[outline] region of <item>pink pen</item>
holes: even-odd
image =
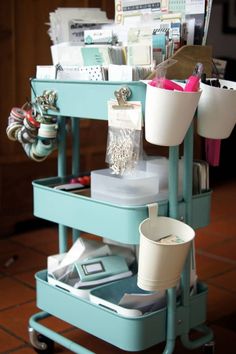
[[[197,92],[199,89],[200,85],[200,81],[203,70],[203,64],[201,63],[197,63],[194,70],[193,74],[188,78],[184,88],[185,93],[186,92]]]
[[[150,82],[149,83],[151,86],[158,87],[169,90],[174,90],[183,91],[183,88],[181,86],[174,82],[170,80],[163,78],[158,78],[154,79]]]

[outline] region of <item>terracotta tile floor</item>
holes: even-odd
[[[214,330],[215,354],[236,354],[236,348],[236,181],[231,181],[215,184],[212,198],[211,221],[209,226],[197,230],[196,243],[197,272],[200,279],[208,284],[207,324]],[[46,267],[46,258],[49,254],[57,253],[57,228],[49,227],[15,235],[7,239],[0,240],[0,353],[32,354],[34,351],[28,341],[28,318],[37,311],[35,293],[34,273]],[[57,332],[62,333],[67,337],[78,342],[94,352],[101,354],[121,354],[125,352],[86,333],[72,327],[68,324],[53,317],[49,317],[45,322]],[[184,348],[177,338],[174,354],[202,353],[202,347],[191,351]],[[160,354],[163,350],[164,342],[143,352]],[[56,343],[54,352],[63,354],[71,352]],[[3,265],[14,255],[18,257],[12,264],[7,267]]]

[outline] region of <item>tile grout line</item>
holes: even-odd
[[[20,341],[23,342],[22,347],[24,344],[24,346],[29,344],[29,343],[25,341],[25,339],[17,335],[13,332],[11,331],[7,328],[0,324],[0,329],[7,333],[9,335],[10,335]],[[16,349],[17,348],[13,349],[16,350]]]
[[[220,261],[234,265],[236,265],[236,261],[225,257],[215,255],[209,252],[199,249],[197,249],[196,252],[197,254],[205,256],[209,258],[210,258]]]
[[[21,303],[18,303],[14,305],[9,306],[5,308],[0,309],[0,313],[6,311],[16,308],[18,308],[20,306],[32,303],[32,301],[35,305],[35,298]],[[1,328],[1,323],[0,326]]]
[[[228,293],[228,294],[235,295],[236,293],[235,291],[231,290],[228,289],[221,285],[220,286],[214,283],[211,283],[211,280],[214,280],[214,277],[211,277],[213,278],[210,278],[207,280],[207,284],[212,286],[216,288],[224,291]]]
[[[0,280],[1,280],[5,278],[9,278],[11,280],[13,279],[15,281],[23,286],[24,286],[32,290],[35,290],[36,289],[36,285],[34,285],[34,286],[18,278],[17,277],[18,274],[20,275],[25,273],[26,272],[21,272],[21,273],[17,273],[16,275],[8,274],[7,273],[3,275],[4,276],[0,278]]]
[[[13,349],[7,350],[7,353],[6,351],[2,352],[0,350],[0,354],[8,354],[18,352],[20,350],[26,349],[30,346],[27,344],[22,344],[22,345],[17,347]]]
[[[23,247],[25,249],[27,249],[34,252],[39,253],[39,254],[47,257],[47,254],[43,251],[40,250],[36,248],[35,249],[33,244],[33,246],[30,246],[15,240],[12,240],[12,241],[15,245]]]

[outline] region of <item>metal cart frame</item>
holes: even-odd
[[[47,350],[47,344],[38,340],[38,333],[60,344],[73,352],[80,354],[92,353],[91,351],[44,326],[39,321],[51,315],[62,319],[110,343],[128,351],[143,350],[166,340],[166,344],[163,354],[170,354],[174,352],[175,341],[178,336],[186,348],[193,349],[201,346],[212,340],[214,334],[206,325],[206,306],[207,288],[205,284],[199,282],[197,295],[189,296],[190,282],[190,253],[181,277],[181,304],[176,304],[176,288],[167,289],[167,307],[150,315],[146,315],[131,320],[110,312],[95,305],[48,284],[45,270],[36,274],[37,294],[37,305],[42,311],[32,316],[29,321],[29,331],[31,344],[38,350],[43,352]],[[138,239],[132,237],[140,222],[147,217],[148,210],[146,205],[136,208],[118,207],[109,203],[101,203],[85,197],[70,197],[65,192],[52,190],[48,185],[47,180],[33,181],[34,191],[34,215],[59,224],[59,253],[67,251],[68,226],[73,229],[73,240],[77,239],[81,230],[110,238],[117,241],[138,244]],[[45,80],[32,80],[33,95],[41,95],[44,90],[53,90],[57,93],[59,114],[49,110],[49,114],[58,115],[59,132],[58,149],[58,179],[65,181],[68,177],[66,170],[66,121],[70,116],[72,127],[72,176],[77,176],[79,172],[79,119],[75,117],[107,120],[106,103],[109,99],[114,98],[114,91],[119,90],[124,84],[119,82],[112,83],[102,82],[77,82]],[[180,202],[177,195],[178,187],[178,172],[179,146],[169,147],[169,200],[161,202],[159,208],[160,214],[183,220],[194,228],[207,225],[209,221],[211,191],[192,197],[193,132],[194,128],[192,123],[184,140],[184,165],[183,198]],[[124,235],[122,240],[118,239],[115,231],[108,227],[103,230],[99,224],[99,218],[104,211],[118,220],[122,219],[125,229],[119,233]],[[140,82],[127,82],[124,86],[128,86],[131,92],[131,99],[142,102],[143,112],[145,107],[145,97],[146,85]],[[108,327],[121,327],[121,334],[124,338],[119,346],[114,332]],[[203,333],[202,337],[194,341],[190,340],[189,333],[193,328]],[[91,209],[90,217],[94,222],[91,228],[91,222],[85,220],[86,212]],[[94,316],[96,323],[91,325],[85,319],[90,316]],[[74,207],[81,212],[79,220],[73,214]],[[70,207],[71,215],[64,211]],[[147,334],[147,329],[151,329],[151,336]],[[59,304],[63,300],[63,309]],[[96,103],[91,105],[91,99]],[[124,334],[128,331],[128,338]],[[77,316],[74,315],[76,307]]]

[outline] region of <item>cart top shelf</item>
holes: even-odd
[[[74,117],[107,120],[107,101],[115,98],[114,92],[124,87],[128,87],[130,89],[131,93],[129,100],[134,101],[141,101],[143,111],[144,113],[145,104],[146,84],[143,82],[118,82],[96,81],[70,81],[48,80],[42,80],[34,79],[31,81],[32,89],[32,100],[36,99],[34,95],[38,96],[42,95],[44,91],[54,91],[57,95],[57,106],[60,110],[57,112],[49,110],[47,114]]]

